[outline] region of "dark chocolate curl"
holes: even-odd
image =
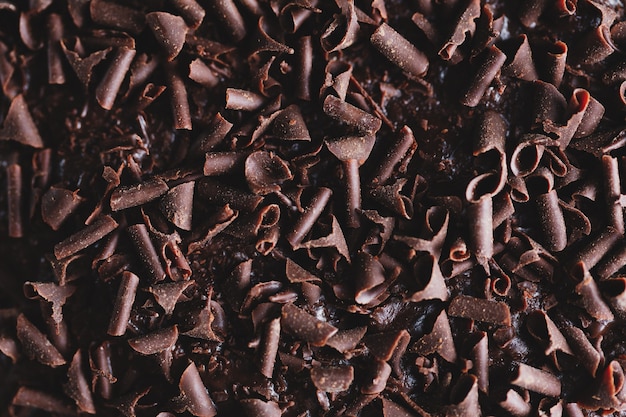
[[[477,106],[480,101],[506,60],[506,55],[495,46],[490,46],[484,53],[480,61],[477,69],[469,85],[462,95],[460,100],[461,104],[471,107]]]
[[[173,347],[178,338],[178,329],[176,325],[170,327],[164,328],[157,331],[128,340],[128,342],[132,349],[143,355],[152,355]]]
[[[347,391],[350,387],[354,378],[354,368],[351,366],[313,366],[310,372],[312,381],[316,388],[321,391],[333,393],[337,393]]]
[[[104,342],[95,349],[95,351],[92,358],[90,355],[90,366],[93,374],[92,381],[92,385],[97,393],[104,399],[110,399],[112,394],[112,384],[116,382],[116,378],[113,375],[111,360],[110,343],[108,342]]]
[[[499,403],[500,407],[511,415],[517,417],[526,417],[532,412],[531,404],[513,389],[509,389],[504,400]]]
[[[504,75],[517,78],[527,81],[533,81],[538,79],[537,71],[536,71],[530,46],[528,40],[528,38],[524,33],[518,37],[515,53],[512,58],[508,59],[502,69],[503,76]]]
[[[323,105],[323,109],[326,114],[332,118],[340,122],[345,123],[356,128],[363,134],[368,135],[375,133],[380,129],[382,122],[379,118],[374,116],[367,112],[332,95],[328,95],[324,101]]]
[[[59,260],[74,254],[86,248],[99,241],[118,227],[118,223],[110,216],[104,216],[97,219],[95,222],[72,235],[54,246],[54,256]]]
[[[264,105],[266,98],[258,94],[250,91],[232,88],[227,88],[225,97],[226,103],[225,108],[233,110],[254,111],[258,110]]]
[[[298,74],[296,78],[297,82],[295,87],[296,91],[296,97],[307,101],[311,99],[311,94],[310,90],[311,86],[311,79],[313,59],[313,49],[311,36],[304,36],[298,39],[298,47],[296,51],[295,50],[297,62],[296,70]]]
[[[459,378],[451,391],[450,398],[452,405],[446,407],[446,417],[454,417],[477,416],[481,415],[481,411],[478,399],[478,385],[476,376],[464,373]]]
[[[342,12],[338,14],[334,14],[333,18],[327,25],[320,37],[322,47],[326,52],[330,52],[342,50],[352,45],[357,38],[359,27],[357,16],[356,8],[353,0],[336,0]]]
[[[122,275],[121,281],[109,323],[108,334],[112,336],[122,336],[126,331],[126,327],[127,327],[139,282],[139,277],[129,271],[125,271]]]
[[[333,248],[350,263],[351,261],[349,250],[346,242],[345,237],[337,218],[333,215],[329,215],[330,221],[330,232],[327,234],[319,238],[306,241],[296,246],[295,249],[305,248],[309,249],[316,248]]]
[[[546,356],[551,355],[556,359],[556,352],[558,351],[566,353],[573,356],[573,353],[568,344],[565,338],[551,319],[545,312],[539,310],[535,310],[528,315],[526,325],[529,333],[541,344]]]
[[[85,375],[82,369],[82,355],[80,350],[77,350],[73,357],[72,361],[68,370],[68,382],[64,385],[64,389],[68,396],[74,400],[79,409],[83,412],[91,414],[96,414],[96,409],[89,384]]]
[[[287,163],[278,156],[273,153],[265,151],[256,151],[248,156],[245,162],[245,174],[248,185],[251,191],[256,194],[265,195],[279,191],[282,183],[293,178],[292,174]]]
[[[145,224],[138,224],[127,227],[126,231],[134,244],[136,250],[144,266],[148,272],[153,282],[158,282],[163,280],[166,274],[164,270],[158,254],[150,238],[148,231],[148,229]]]
[[[611,410],[616,408],[623,404],[623,400],[618,397],[624,386],[625,377],[622,367],[618,361],[612,360],[606,367],[595,382],[593,388],[588,393],[586,397],[578,401],[578,404],[587,409],[594,410],[602,409]]]
[[[19,94],[12,99],[8,112],[4,120],[0,133],[0,140],[12,140],[27,146],[35,148],[43,148],[44,144],[37,127],[34,122],[23,95]]]
[[[605,195],[606,203],[608,208],[609,224],[616,229],[619,233],[624,234],[625,230],[623,209],[620,203],[621,193],[621,182],[617,158],[607,155],[603,155],[601,160],[602,164],[602,170],[604,175],[605,187]]]
[[[244,399],[239,401],[239,403],[248,417],[279,417],[283,414],[277,402],[271,401],[267,402],[259,399]]]
[[[184,82],[176,65],[176,61],[165,64],[168,88],[170,92],[172,112],[174,121],[174,128],[178,130],[192,130],[192,123],[187,92]]]
[[[432,331],[418,340],[412,349],[420,355],[429,355],[433,353],[438,353],[442,358],[448,362],[453,363],[456,361],[457,357],[456,349],[454,345],[454,341],[451,330],[448,317],[444,309],[442,310],[434,323]]]
[[[330,337],[337,333],[338,329],[326,322],[320,320],[290,303],[283,305],[281,320],[281,326],[286,332],[291,334],[298,339],[308,342],[315,346],[324,346]]]
[[[480,390],[485,393],[488,393],[489,389],[489,360],[488,337],[487,333],[482,331],[470,334],[469,342],[471,347],[469,351],[469,357],[472,361],[473,365],[471,372],[477,377],[477,383]]]
[[[325,79],[320,92],[320,97],[323,97],[329,94],[335,95],[341,99],[341,101],[345,101],[350,82],[352,76],[353,66],[346,62],[339,60],[334,60],[327,63],[325,70]]]
[[[605,110],[604,106],[599,101],[594,98],[583,89],[575,89],[572,95],[571,104],[569,104],[575,108],[579,107],[584,109],[584,115],[574,134],[574,138],[578,138],[587,136],[593,133],[599,124],[604,114]]]
[[[519,13],[519,18],[521,23],[525,26],[529,28],[534,28],[547,5],[547,0],[523,0]]]
[[[272,379],[279,344],[281,328],[280,323],[280,318],[277,318],[270,321],[265,325],[263,339],[259,348],[260,364],[259,364],[261,373],[266,377]]]
[[[199,27],[203,20],[205,16],[205,11],[203,7],[194,0],[169,0],[177,11],[184,19],[191,28],[195,28]]]
[[[482,197],[476,202],[471,203],[467,209],[468,217],[470,220],[470,247],[478,262],[485,267],[488,261],[493,255],[493,205],[491,196],[487,195]]]
[[[380,295],[385,289],[385,272],[383,267],[377,259],[368,253],[364,252],[359,252],[355,258],[355,301],[359,304],[367,304]]]
[[[402,190],[407,182],[407,178],[399,178],[393,184],[379,186],[369,191],[370,197],[379,203],[393,211],[406,219],[411,219],[414,213],[413,202],[410,198],[402,194]]]
[[[580,328],[573,326],[569,326],[562,329],[576,358],[579,358],[579,363],[588,371],[591,376],[595,377],[602,360],[602,356],[591,343],[585,334]]]
[[[53,414],[72,416],[76,415],[76,410],[63,400],[53,395],[37,390],[21,386],[18,390],[11,402],[12,405],[37,409]]]
[[[446,301],[449,297],[447,288],[442,274],[436,258],[430,253],[419,258],[416,263],[414,269],[417,281],[423,284],[423,289],[411,295],[408,299],[413,302],[420,302],[426,300],[431,300],[436,299]]]
[[[133,34],[139,34],[143,29],[145,25],[145,17],[143,13],[132,8],[120,5],[111,1],[103,0],[92,0],[89,4],[91,18],[97,23],[103,25],[127,31]]]
[[[429,65],[428,59],[424,53],[419,50],[406,39],[384,22],[372,35],[370,39],[372,45],[390,61],[414,78],[420,78],[427,72]]]
[[[553,177],[551,172],[546,169],[541,169],[531,176],[527,177],[526,183],[530,194],[535,203],[537,209],[538,217],[543,236],[543,243],[548,250],[557,252],[563,250],[567,244],[567,230],[564,216],[559,204],[559,198],[555,189],[553,189]]]
[[[180,378],[179,386],[181,397],[181,401],[185,409],[193,415],[197,417],[212,417],[216,415],[217,411],[213,402],[209,395],[196,366],[194,362],[190,362]]]
[[[573,65],[591,65],[602,61],[615,52],[616,48],[611,39],[610,27],[606,25],[602,24],[587,33],[576,45],[576,47],[570,55],[570,60]]]
[[[220,24],[226,31],[233,41],[238,42],[242,40],[246,35],[246,25],[238,9],[233,0],[211,0],[208,2],[211,10],[214,16]]]
[[[576,293],[580,296],[582,305],[587,312],[593,317],[598,320],[605,320],[612,321],[614,318],[613,314],[603,299],[596,283],[583,262],[577,262],[571,272],[573,277],[578,283],[575,288]]]
[[[66,362],[59,351],[53,346],[48,338],[21,313],[17,318],[17,336],[22,346],[28,357],[50,367],[57,367],[65,364]]]
[[[544,70],[541,78],[545,81],[552,84],[558,88],[562,81],[565,70],[568,51],[568,47],[567,44],[561,41],[557,41],[552,44],[550,44],[544,58],[544,65],[539,68]]]
[[[228,121],[218,112],[213,119],[208,129],[201,134],[197,140],[199,144],[199,151],[204,153],[208,152],[221,143],[233,126],[233,124]]]
[[[41,212],[42,218],[54,231],[58,230],[66,219],[70,217],[84,200],[83,198],[79,196],[77,191],[73,192],[66,189],[53,186],[41,197]]]
[[[14,238],[21,238],[23,235],[23,226],[22,213],[23,209],[22,200],[22,172],[20,164],[10,164],[7,168],[7,192],[8,208],[7,212],[8,228],[8,236]]]
[[[302,241],[311,229],[322,213],[329,200],[332,193],[331,189],[327,188],[321,187],[316,192],[312,198],[310,203],[304,210],[291,231],[286,236],[287,240],[293,248],[297,247]]]
[[[205,198],[210,202],[217,205],[230,205],[233,209],[245,212],[253,212],[263,199],[263,197],[257,195],[224,185],[211,179],[206,178],[199,181],[197,191],[200,196]]]
[[[108,69],[103,78],[96,89],[96,98],[101,107],[107,110],[112,110],[115,100],[136,53],[136,49],[123,46],[118,48]]]
[[[478,0],[469,0],[467,5],[459,17],[451,33],[439,51],[439,56],[445,60],[451,60],[457,50],[458,47],[464,43],[467,37],[472,37],[476,29],[476,24],[475,20],[479,18],[481,10],[480,1]]]
[[[559,397],[561,394],[561,382],[555,375],[546,371],[532,367],[521,362],[517,367],[514,378],[511,382],[513,385],[548,396],[555,397]]]
[[[164,12],[151,12],[146,15],[146,20],[148,25],[152,31],[157,41],[164,50],[168,61],[172,61],[179,54],[183,47],[188,29],[183,18]]]
[[[61,286],[51,282],[34,282],[26,281],[23,287],[25,296],[30,299],[34,299],[39,298],[48,302],[52,305],[52,311],[51,318],[56,325],[59,326],[63,320],[62,309],[68,299],[73,295],[76,290],[76,287],[72,285],[63,285]]]
[[[606,227],[601,233],[596,236],[577,252],[574,256],[575,260],[584,264],[585,269],[591,269],[613,248],[620,238],[621,234],[617,230],[612,227]]]
[[[62,19],[60,15],[52,12],[47,19],[48,42],[47,45],[48,71],[48,80],[49,84],[65,84],[65,79],[61,50],[60,46],[60,42],[63,37],[64,28]]]
[[[120,211],[129,208],[143,205],[155,199],[168,192],[169,188],[163,180],[156,178],[140,183],[116,188],[111,194],[110,205],[112,211]]]
[[[300,107],[296,105],[291,105],[280,111],[274,119],[273,124],[272,134],[280,139],[290,141],[311,141],[310,135],[300,110]]]
[[[413,134],[413,131],[407,126],[403,126],[398,135],[396,135],[393,142],[386,151],[382,159],[377,166],[372,177],[372,185],[376,186],[380,184],[386,183],[388,179],[393,175],[393,170],[405,160],[410,160],[417,147],[417,143]]]
[[[351,329],[345,330],[340,330],[335,334],[328,339],[327,345],[333,348],[341,353],[347,353],[355,349],[357,345],[361,340],[367,331],[367,327],[359,327]]]
[[[208,66],[198,57],[189,64],[189,78],[198,83],[208,88],[212,88],[218,85],[220,81],[219,77],[213,69]]]
[[[194,284],[193,280],[189,281],[168,282],[156,285],[150,287],[146,290],[154,295],[155,300],[164,310],[166,315],[170,315],[172,314],[179,299],[183,293],[190,285]]]
[[[361,393],[368,395],[381,393],[385,389],[387,382],[392,370],[390,365],[387,362],[376,360],[368,371],[368,376],[361,388]]]
[[[455,317],[461,317],[494,324],[506,326],[511,326],[511,319],[509,307],[506,303],[492,300],[482,299],[464,295],[459,295],[452,300],[448,309],[448,315]]]

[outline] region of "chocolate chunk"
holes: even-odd
[[[454,317],[461,317],[484,322],[507,326],[511,326],[511,320],[509,306],[502,302],[476,298],[463,295],[456,297],[452,300],[448,309],[448,314]]]
[[[301,340],[309,342],[315,346],[324,346],[330,337],[337,333],[338,329],[326,322],[320,320],[292,304],[288,303],[282,307],[281,326],[286,332]]]

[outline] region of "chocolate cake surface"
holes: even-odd
[[[622,2],[611,0],[152,0],[0,0],[0,417],[8,416],[311,416],[626,416],[626,290],[625,187],[620,183],[626,174],[626,24]]]

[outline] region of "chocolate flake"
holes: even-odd
[[[434,324],[431,332],[425,335],[417,341],[412,349],[420,355],[429,355],[433,353],[437,353],[445,360],[451,363],[455,362],[457,358],[457,354],[447,314],[443,309],[438,316]]]
[[[178,329],[176,325],[170,327],[164,328],[152,333],[148,334],[128,340],[128,342],[132,349],[144,355],[152,355],[171,348],[176,342],[178,338]]]
[[[160,206],[163,213],[168,220],[178,228],[189,231],[192,227],[192,219],[193,201],[195,182],[191,181],[174,187],[169,190],[164,196],[161,201]]]
[[[77,192],[72,192],[66,189],[53,186],[42,196],[41,207],[41,212],[42,218],[54,231],[58,230],[66,219],[71,216],[85,199],[79,196]]]

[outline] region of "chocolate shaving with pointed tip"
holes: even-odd
[[[128,340],[128,342],[132,349],[144,355],[152,355],[163,351],[167,349],[171,349],[178,339],[178,330],[177,325],[161,329],[161,330]]]
[[[192,216],[194,189],[195,182],[191,181],[172,188],[165,194],[160,203],[161,210],[169,221],[177,227],[181,229],[189,231],[192,227]]]
[[[419,339],[410,349],[421,355],[429,355],[433,353],[438,353],[442,358],[448,362],[453,363],[457,360],[457,354],[448,317],[444,309],[442,310],[437,317],[431,332]]]
[[[472,37],[476,29],[476,24],[475,20],[479,17],[481,12],[480,1],[476,0],[469,0],[463,11],[457,21],[452,32],[441,48],[438,53],[441,58],[445,60],[449,60],[452,59],[456,52],[458,47],[464,43],[467,37]]]
[[[96,414],[96,409],[88,382],[82,368],[82,355],[80,350],[77,350],[74,355],[68,371],[68,382],[64,385],[64,389],[68,395],[76,402],[76,404],[81,411],[90,414]]]
[[[146,15],[146,21],[158,42],[164,50],[168,61],[172,61],[179,54],[183,47],[188,29],[183,18],[179,16],[174,15],[164,12],[153,12]]]
[[[41,211],[42,219],[55,231],[59,229],[65,220],[72,215],[85,199],[78,195],[77,192],[72,192],[63,188],[58,188],[53,186],[41,197]]]
[[[11,140],[33,148],[43,148],[44,146],[42,138],[30,112],[29,108],[22,94],[18,94],[12,99],[7,113],[2,124],[0,131],[0,140]]]
[[[251,191],[256,194],[265,195],[274,192],[279,191],[282,183],[293,178],[292,174],[287,163],[278,156],[268,152],[258,151],[249,155],[245,162],[245,174],[248,185]]]
[[[47,366],[52,367],[57,367],[65,364],[66,362],[59,351],[53,346],[48,338],[32,323],[21,313],[17,318],[16,328],[17,336],[25,352],[30,358],[34,359]]]

